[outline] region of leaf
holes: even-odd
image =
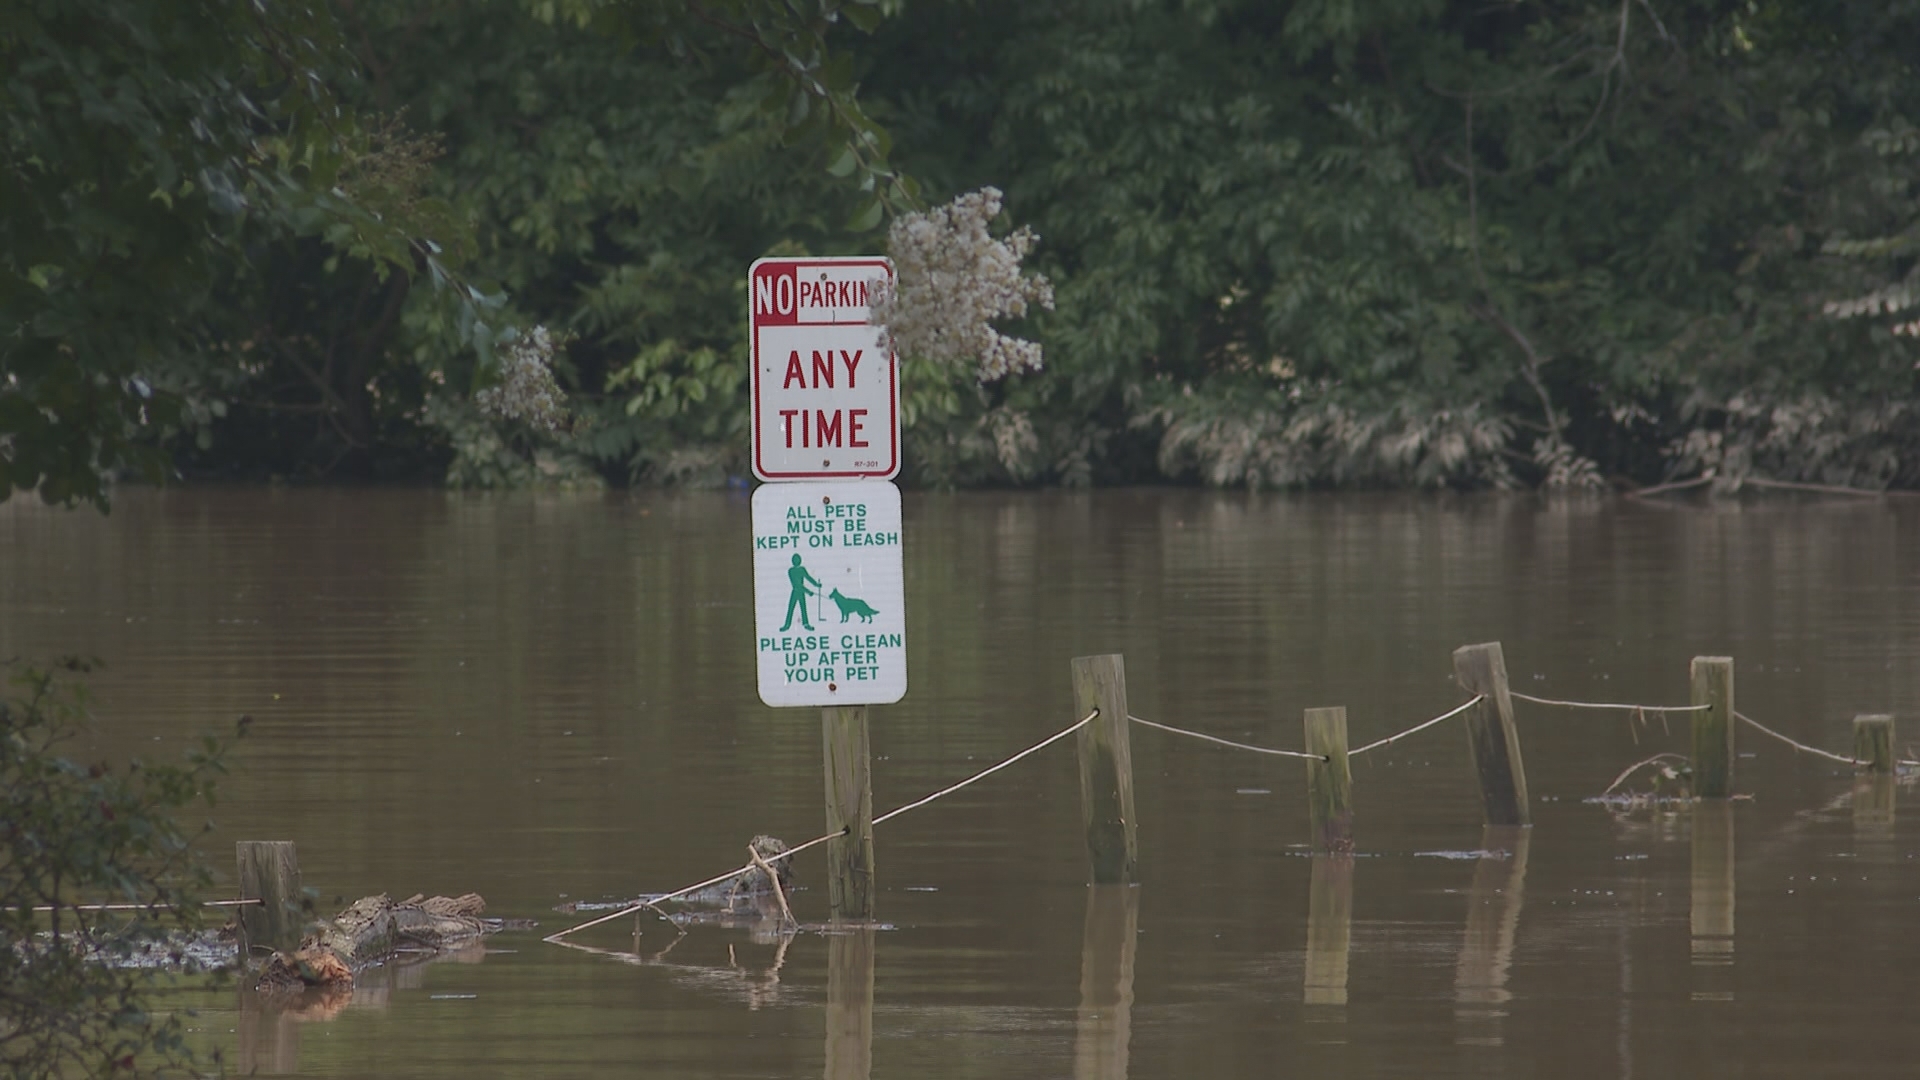
[[[848,231],[858,233],[870,231],[880,223],[884,210],[882,203],[876,198],[867,200],[848,220],[845,227]]]

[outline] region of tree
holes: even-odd
[[[1820,239],[1905,197],[1857,184],[1860,133],[1915,112],[1915,13],[1904,6],[1683,3],[1272,5],[1228,1],[1101,8],[1045,3],[911,9],[883,31],[879,49],[894,58],[866,87],[917,170],[938,188],[999,182],[1019,216],[1036,224],[1061,304],[1044,325],[1050,371],[1001,392],[1036,422],[1035,467],[1051,477],[1147,474],[1131,455],[1154,449],[1161,472],[1250,485],[1589,483],[1605,472],[1644,480],[1702,465],[1688,447],[1720,435],[1755,447],[1774,439],[1763,469],[1862,483],[1920,480],[1913,425],[1867,422],[1877,402],[1912,398],[1913,368],[1879,336],[1814,316],[1837,279]],[[1813,416],[1829,420],[1740,432],[1741,416]]]
[[[374,470],[387,449],[420,431],[439,386],[461,397],[496,380],[495,345],[525,338],[499,292],[460,266],[474,239],[469,221],[428,182],[437,141],[362,105],[360,65],[341,24],[365,37],[393,16],[340,0],[333,6],[264,0],[85,0],[16,5],[0,25],[0,57],[17,76],[0,88],[7,152],[0,185],[0,497],[35,487],[48,502],[106,504],[105,479],[121,469],[159,480],[183,435],[205,446],[233,409],[241,444],[306,471]],[[871,27],[882,9],[874,0],[830,0],[803,7],[770,0],[661,4],[579,1],[478,6],[466,24],[544,22],[698,58],[725,46],[751,58],[732,104],[738,114],[768,117],[786,142],[837,142],[833,171],[869,193],[855,215],[869,227],[912,187],[886,164],[886,137],[858,108],[844,55],[826,47],[825,34],[842,19]],[[459,15],[422,2],[400,13],[413,22],[460,22]]]
[[[332,89],[347,61],[325,8],[266,0],[87,0],[14,4],[0,27],[0,60],[13,75],[0,89],[6,155],[0,176],[0,498],[33,488],[49,503],[106,502],[105,478],[122,468],[159,480],[168,466],[155,441],[193,419],[190,405],[218,413],[225,402],[205,392],[250,363],[251,341],[220,338],[209,316],[221,285],[245,273],[257,246],[287,237],[316,237],[337,253],[370,261],[385,275],[424,274],[459,315],[461,337],[481,353],[483,376],[495,330],[487,321],[488,298],[456,278],[440,261],[433,206],[402,204],[380,188],[378,173],[366,169],[370,137],[340,105]]]
[[[145,1004],[153,974],[125,963],[140,950],[173,948],[177,932],[201,925],[196,894],[209,880],[190,850],[194,832],[181,826],[178,816],[197,803],[212,804],[214,779],[224,771],[225,743],[209,739],[181,765],[133,763],[125,768],[75,762],[61,755],[85,713],[84,662],[64,661],[56,671],[16,669],[0,705],[0,1068],[15,1077],[116,1074],[159,1063],[183,1064],[190,1060],[178,1016],[155,1016]],[[138,906],[134,912],[101,912],[84,906],[106,901]]]

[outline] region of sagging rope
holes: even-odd
[[[1511,697],[1539,704],[1576,708],[1634,711],[1639,712],[1686,712],[1703,711],[1714,707],[1709,704],[1682,706],[1665,706],[1571,701],[1537,697],[1516,691],[1509,690]]]
[[[1290,757],[1324,762],[1330,760],[1327,756],[1312,753],[1263,747],[1240,743],[1151,721],[1135,716],[1129,716],[1131,721],[1153,728],[1210,742],[1232,748],[1272,755]],[[1484,700],[1483,694],[1476,697],[1447,712],[1394,735],[1379,740],[1348,752],[1349,758],[1393,743],[1454,717]]]
[[[1096,708],[1078,722],[1019,752],[953,785],[888,812],[874,819],[875,826],[955,792],[1008,766],[1076,732],[1098,716],[1100,711]],[[548,936],[542,940],[557,944],[570,934],[649,908],[657,909],[656,905],[682,897],[754,870],[763,860],[758,858],[742,867],[665,895],[637,901],[624,908]],[[764,862],[784,860],[817,845],[850,834],[851,828],[843,828],[767,857]]]
[[[1484,695],[1477,696],[1450,711],[1392,736],[1373,742],[1347,753],[1350,758],[1387,745],[1447,720],[1484,701]]]
[[[1232,748],[1270,755],[1298,758],[1324,762],[1329,760],[1326,756],[1298,751],[1261,747],[1232,741],[1154,722],[1135,716],[1129,716],[1129,721],[1168,732],[1198,739]]]
[[[57,910],[94,912],[103,911],[144,911],[165,910],[165,905],[138,903],[100,903],[96,904],[39,905],[28,908],[13,907],[0,909],[13,914],[26,909],[36,913],[49,913]],[[246,899],[205,901],[198,904],[203,907],[233,907],[262,905],[266,902],[258,897]]]
[[[1028,756],[1077,731],[1089,723],[1100,714],[1097,706],[1082,720],[1036,744],[966,779],[914,802],[901,806],[874,819],[875,826],[961,789]]]
[[[1791,746],[1797,751],[1806,752],[1841,763],[1858,767],[1869,765],[1867,761],[1830,752],[1801,743],[1758,722],[1736,710],[1733,715],[1740,720],[1765,733]]]

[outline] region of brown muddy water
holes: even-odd
[[[1071,740],[877,831],[880,931],[830,937],[699,926],[684,938],[625,919],[578,936],[593,951],[545,945],[540,936],[578,920],[554,906],[676,888],[733,867],[756,832],[801,841],[824,829],[818,714],[761,706],[752,687],[749,509],[744,494],[478,497],[422,492],[122,491],[111,516],[46,510],[18,497],[0,508],[0,655],[98,654],[98,739],[114,754],[172,755],[245,712],[257,720],[222,791],[209,857],[229,874],[234,839],[292,839],[323,907],[372,892],[482,892],[493,914],[541,920],[453,960],[369,975],[349,1001],[280,1013],[232,986],[179,992],[202,1038],[242,1072],[395,1077],[682,1077],[1853,1076],[1915,1072],[1920,966],[1920,815],[1854,795],[1847,769],[1740,730],[1737,787],[1752,799],[1704,810],[1622,813],[1584,802],[1638,758],[1686,747],[1685,716],[1635,729],[1623,715],[1517,707],[1537,824],[1525,837],[1483,833],[1462,730],[1453,721],[1355,762],[1358,855],[1349,865],[1307,857],[1303,766],[1134,728],[1142,885],[1089,890]],[[1735,656],[1740,710],[1811,744],[1845,751],[1854,714],[1890,712],[1920,740],[1920,505],[1784,500],[1734,506],[1121,491],[906,496],[909,696],[871,716],[877,811],[931,792],[1071,723],[1070,657],[1122,651],[1136,715],[1243,741],[1298,747],[1303,707],[1345,704],[1356,745],[1456,705],[1449,653],[1460,643],[1503,640],[1515,689],[1555,698],[1685,704],[1690,656]],[[799,859],[801,919],[826,917],[820,861]]]

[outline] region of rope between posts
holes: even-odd
[[[1648,712],[1683,712],[1704,711],[1713,707],[1709,704],[1682,706],[1670,706],[1583,702],[1543,698],[1509,690],[1509,696],[1538,704],[1577,708],[1600,709]]]
[[[1260,747],[1219,738],[1154,722],[1135,716],[1128,716],[1132,722],[1172,733],[1186,736],[1237,749],[1278,756],[1292,757],[1324,762],[1330,759],[1323,755],[1289,750]]]
[[[914,802],[901,806],[874,819],[875,826],[961,789],[1030,755],[1079,730],[1098,716],[1099,712],[1097,706],[1082,720],[1036,744],[966,779]]]
[[[1452,710],[1444,714],[1424,722],[1397,734],[1374,742],[1348,752],[1348,758],[1385,746],[1456,716],[1484,700],[1484,695],[1476,695],[1475,697]]]
[[[1742,713],[1735,711],[1734,716],[1740,720],[1769,735],[1791,746],[1797,751],[1806,752],[1841,763],[1856,766],[1866,766],[1869,762],[1854,758],[1833,753],[1801,743],[1758,722]]]
[[[100,903],[96,904],[39,905],[28,908],[15,907],[0,909],[9,912],[28,910],[37,913],[49,913],[57,910],[84,911],[140,911],[163,910],[166,905],[135,903]],[[265,901],[258,898],[205,901],[198,905],[204,907],[232,907],[262,905]]]
[[[955,784],[915,801],[896,808],[874,819],[875,826],[955,792],[1036,752],[1079,730],[1100,715],[1096,708],[1078,722],[1019,752]],[[555,944],[571,934],[713,886],[755,869],[755,864],[751,862],[744,866],[665,895],[638,901],[617,911],[547,936],[544,941]],[[764,857],[768,863],[787,859],[817,845],[850,834],[849,827],[813,839],[782,852]]]

